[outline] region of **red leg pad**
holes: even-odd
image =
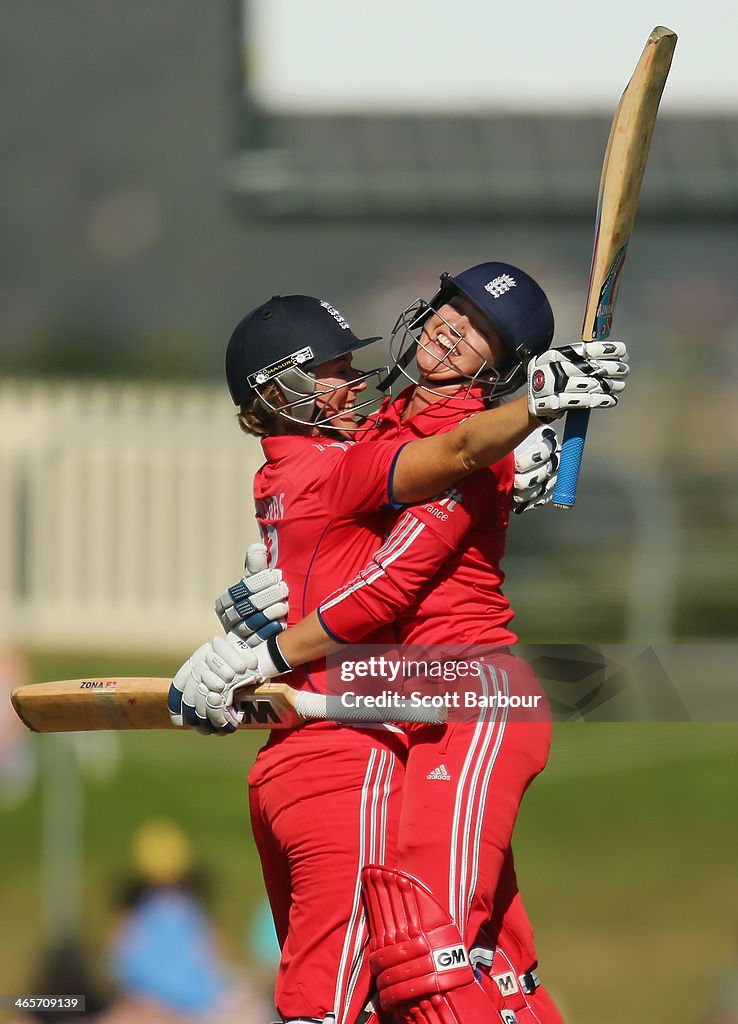
[[[412,1024],[454,1024],[458,1022],[496,1020],[495,1011],[500,1002],[494,1003],[477,984],[462,937],[447,911],[424,884],[406,872],[381,866],[367,866],[361,874],[370,935],[369,965],[376,979],[382,1007],[394,1011],[399,1020]]]

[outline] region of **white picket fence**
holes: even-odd
[[[245,545],[257,538],[251,492],[251,479],[262,460],[260,445],[239,432],[225,388],[10,381],[0,382],[0,640],[38,647],[102,648],[180,651],[212,634],[218,626],[211,608],[214,596],[240,573]]]
[[[226,388],[7,381],[0,383],[0,643],[40,648],[126,649],[182,654],[220,629],[211,608],[214,597],[240,574],[245,546],[258,537],[253,515],[252,476],[262,461],[261,445],[238,430]],[[624,530],[633,540],[625,554],[632,569],[628,583],[627,640],[665,641],[671,636],[679,554],[683,549],[681,515],[676,493],[657,464],[641,464],[637,475],[616,461],[590,458],[586,484],[591,491],[600,479],[608,494],[621,493],[629,511]],[[522,600],[528,587],[550,602],[570,601],[572,621],[580,609],[581,593],[562,587],[558,571],[545,573],[538,554],[515,555],[514,544],[506,562]],[[593,546],[582,548],[581,519],[572,520],[572,542],[562,542],[570,557],[596,558]]]

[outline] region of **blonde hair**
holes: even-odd
[[[310,424],[299,424],[281,416],[266,404],[267,402],[274,406],[279,406],[283,400],[281,391],[275,383],[269,383],[261,394],[257,393],[239,408],[237,419],[240,429],[249,436],[278,436],[292,434],[307,436],[315,433],[315,428]]]

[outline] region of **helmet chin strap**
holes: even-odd
[[[417,341],[410,343],[395,362],[393,368],[383,382],[378,385],[378,389],[383,392],[390,392],[394,384],[413,359],[417,349]]]

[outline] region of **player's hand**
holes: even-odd
[[[253,646],[281,632],[286,626],[288,588],[282,577],[281,570],[267,569],[267,551],[265,545],[256,543],[249,546],[246,555],[243,578],[218,597],[214,605],[216,614],[225,632],[234,632]]]
[[[200,671],[200,680],[195,698],[195,713],[199,721],[205,720],[211,730],[222,733],[236,731],[244,715],[236,706],[238,696],[246,689],[252,689],[266,681],[259,669],[257,656],[246,641],[232,632],[225,637],[215,637],[204,654],[204,663]]]
[[[550,502],[556,484],[560,445],[555,431],[549,427],[541,427],[530,434],[514,451],[515,467],[513,498],[513,511],[518,514],[541,507]]]
[[[201,672],[206,666],[205,661],[206,655],[211,649],[211,643],[205,643],[198,648],[179,669],[171,683],[168,695],[168,707],[170,719],[175,726],[182,727],[190,726],[208,731],[206,721],[198,721],[195,712],[196,697],[198,693],[198,688],[202,683]]]
[[[549,350],[531,360],[528,369],[528,405],[531,413],[544,422],[551,421],[571,409],[587,409],[610,408],[617,404],[619,395],[625,387],[625,379],[629,373],[627,349],[623,342],[605,340],[577,344]]]

